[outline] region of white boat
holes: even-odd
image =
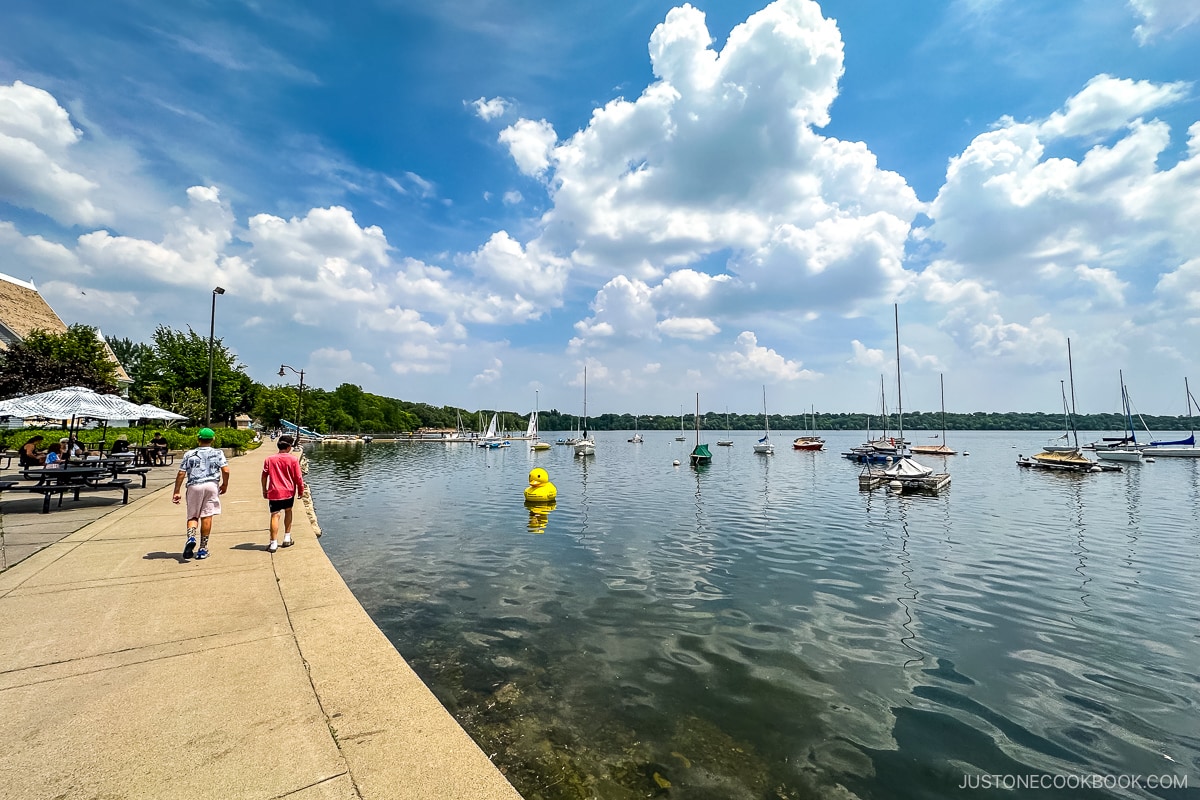
[[[498,411],[493,415],[486,430],[481,438],[478,442],[478,446],[482,448],[494,448],[498,447],[500,443],[500,439],[498,435]]]
[[[933,469],[914,460],[903,437],[903,408],[898,309],[898,304],[894,304],[896,343],[898,436],[884,441],[870,441],[858,451],[858,460],[866,465],[859,477],[860,488],[872,488],[885,482],[890,484],[897,483],[904,490],[937,492],[950,485],[950,476],[947,472],[934,475]],[[886,406],[883,395],[881,378],[881,401],[886,418]],[[888,465],[881,470],[871,464],[882,462]]]
[[[573,446],[574,456],[587,456],[595,454],[595,439],[587,430],[587,372],[585,363],[583,375],[584,396],[583,415],[582,423],[583,427],[582,436]]]
[[[681,404],[680,423],[680,434],[675,437],[675,441],[685,441],[684,430],[684,419],[683,408]]]
[[[933,469],[915,461],[910,457],[902,457],[882,470],[883,474],[890,478],[923,478],[932,475]]]
[[[1147,457],[1161,456],[1166,457],[1200,458],[1200,449],[1195,445],[1194,427],[1187,438],[1182,440],[1157,442],[1152,440],[1142,452]],[[1189,419],[1192,419],[1192,408],[1194,401],[1188,385],[1188,380],[1185,376],[1185,389]]]
[[[770,455],[774,454],[774,447],[770,440],[769,417],[767,410],[765,390],[765,385],[763,386],[764,430],[764,436],[753,445],[753,450],[755,454]]]
[[[717,441],[717,446],[732,446],[733,442],[731,438],[725,438],[727,439]],[[727,407],[726,412],[726,437],[730,437],[729,413]]]
[[[1126,425],[1125,436],[1120,439],[1118,444],[1094,447],[1097,459],[1103,461],[1140,462],[1142,458],[1142,453],[1136,439],[1136,433],[1133,426],[1131,406],[1127,389],[1123,381],[1123,372],[1119,371],[1122,399],[1123,412]]]
[[[633,436],[627,440],[628,442],[638,444],[643,443],[644,440],[640,432],[639,425],[639,417],[635,416],[635,432]]]
[[[538,451],[548,450],[552,447],[548,442],[540,441],[539,420],[540,405],[538,401],[538,394],[535,390],[535,409],[531,416],[527,427],[526,438],[531,440],[531,450]]]
[[[941,392],[941,425],[940,444],[934,445],[923,445],[911,447],[910,451],[915,454],[940,455],[946,456],[951,455],[955,455],[956,451],[950,448],[946,444],[945,414],[944,405],[944,376],[939,373],[939,380]]]

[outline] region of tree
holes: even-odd
[[[146,373],[148,381],[145,391],[151,401],[194,419],[203,419],[203,412],[199,416],[171,406],[171,397],[180,397],[183,390],[192,389],[200,392],[202,397],[207,397],[209,376],[209,339],[199,335],[191,328],[185,333],[160,325],[154,333],[154,345]],[[212,357],[212,395],[211,402],[214,418],[228,420],[235,414],[249,409],[252,382],[244,372],[244,365],[236,363],[236,356],[225,347],[222,340],[216,339],[213,344]]]
[[[110,348],[133,382],[129,390],[130,399],[137,403],[154,402],[153,392],[151,388],[155,378],[154,365],[154,347],[144,343],[136,343],[127,338],[105,337]]]
[[[0,352],[0,398],[11,398],[71,386],[82,386],[103,393],[113,393],[117,390],[116,367],[94,327],[76,324],[69,327],[67,331],[56,334],[41,330],[33,331],[23,340],[15,343],[6,351]]]

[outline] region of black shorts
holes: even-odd
[[[271,513],[274,513],[292,508],[294,503],[294,497],[278,500],[269,500],[269,508]]]

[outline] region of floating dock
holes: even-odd
[[[899,488],[902,493],[913,493],[936,494],[950,486],[951,478],[950,473],[935,473],[927,476],[917,477],[887,475],[882,469],[869,468],[862,471],[859,475],[859,489],[868,491],[884,486],[890,486],[894,482],[899,484]]]

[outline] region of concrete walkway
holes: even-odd
[[[266,510],[258,479],[269,445],[231,461],[232,480],[210,542],[209,560],[182,562],[184,514],[164,487],[111,511],[0,573],[0,797],[24,798],[458,798],[519,800],[519,795],[415,675],[358,604],[321,549],[308,516],[298,507],[293,532],[297,544],[272,556],[266,550]],[[33,515],[46,524],[65,523],[65,510]],[[4,525],[36,525],[23,516],[5,513]]]

